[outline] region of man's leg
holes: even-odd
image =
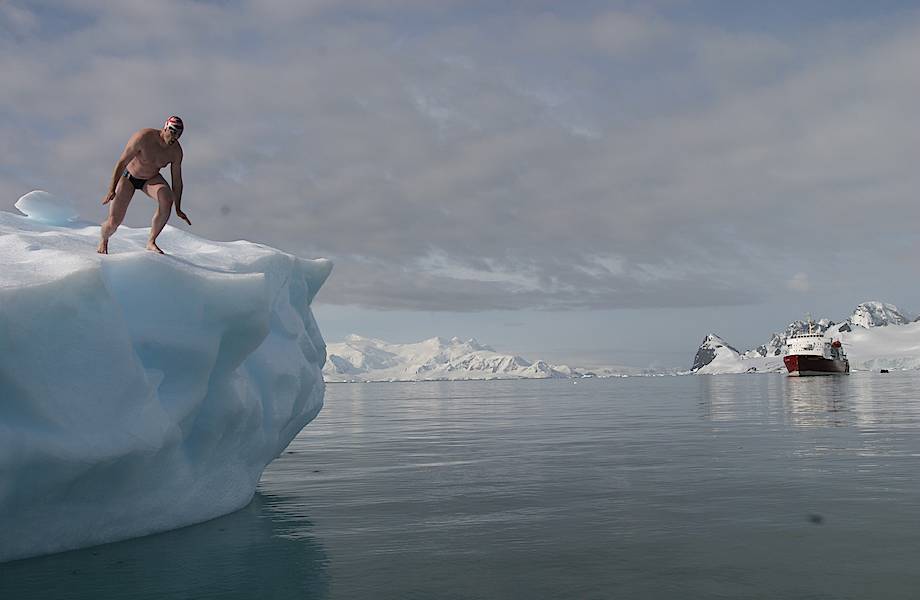
[[[96,252],[104,254],[108,254],[108,240],[114,233],[125,217],[127,209],[135,191],[133,185],[124,177],[120,177],[116,187],[116,192],[114,198],[109,204],[109,216],[101,225],[101,240]]]
[[[163,229],[171,214],[172,207],[174,202],[174,194],[169,186],[161,175],[158,175],[148,181],[144,188],[145,193],[157,202],[157,207],[151,223],[151,228],[150,237],[146,246],[148,250],[157,252],[163,254],[164,252],[156,245],[156,239]]]

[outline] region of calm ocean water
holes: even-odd
[[[328,385],[324,411],[265,472],[255,501],[247,509],[202,525],[137,540],[0,565],[0,598],[157,598],[448,598],[811,598],[916,598],[920,593],[920,373],[854,374],[847,377],[793,379],[778,375],[656,377],[602,380]]]

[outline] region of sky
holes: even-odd
[[[339,341],[351,333],[403,343],[436,336],[470,338],[526,357],[589,365],[688,367],[703,336],[714,331],[741,350],[755,346],[807,313],[842,321],[860,301],[881,300],[920,314],[920,226],[917,99],[920,93],[920,11],[908,2],[585,1],[317,0],[139,0],[60,2],[0,0],[0,210],[10,210],[21,195],[38,188],[71,199],[85,219],[103,220],[102,198],[120,152],[131,133],[142,127],[160,127],[170,113],[184,118],[183,204],[195,234],[218,240],[252,239],[307,258],[330,257],[336,266],[313,307],[327,342]],[[138,193],[125,224],[147,227],[154,203]]]

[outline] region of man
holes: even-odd
[[[156,242],[157,237],[165,226],[174,204],[177,215],[191,225],[187,215],[180,209],[183,186],[181,172],[183,153],[178,140],[184,129],[182,119],[176,116],[170,116],[160,131],[150,128],[141,129],[130,138],[115,168],[109,191],[103,200],[102,205],[111,203],[108,218],[101,224],[101,241],[96,252],[108,254],[108,241],[123,220],[135,190],[141,189],[158,203],[152,222],[150,234],[146,249],[163,254]],[[172,188],[158,171],[167,165],[171,165]]]

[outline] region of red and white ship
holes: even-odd
[[[822,333],[815,333],[810,331],[792,335],[787,340],[787,353],[784,357],[784,362],[790,376],[803,376],[845,374],[849,374],[849,363],[841,343],[839,339],[832,339]]]

